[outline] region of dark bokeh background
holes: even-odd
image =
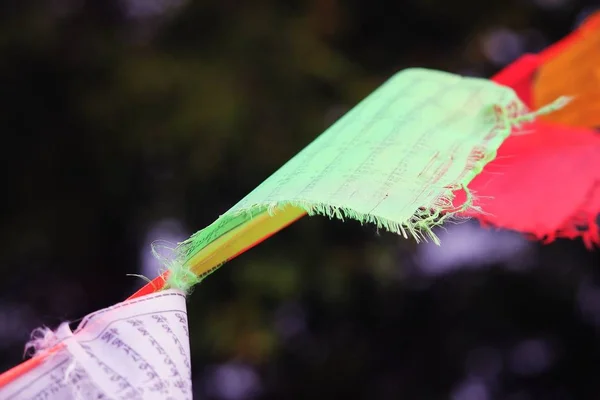
[[[524,52],[534,52],[569,33],[596,4],[580,0],[377,0],[367,1],[311,0],[199,1],[171,0],[7,0],[0,2],[0,123],[3,172],[0,241],[0,368],[7,369],[22,360],[22,348],[32,330],[43,324],[53,327],[124,299],[144,283],[127,272],[155,276],[158,266],[148,253],[153,239],[181,240],[214,220],[395,71],[413,65],[479,76],[489,76]],[[218,400],[271,399],[384,399],[535,400],[600,399],[600,265],[598,252],[587,252],[580,241],[564,241],[545,246],[529,242],[514,233],[481,230],[475,222],[449,226],[442,234],[443,246],[421,245],[351,223],[308,217],[227,265],[201,284],[188,300],[196,398]]]

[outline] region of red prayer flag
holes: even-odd
[[[482,210],[467,210],[463,215],[477,218],[484,225],[516,230],[537,239],[551,241],[557,238],[582,238],[589,248],[600,244],[600,235],[597,218],[600,211],[600,134],[593,129],[556,122],[556,118],[541,118],[518,129],[502,144],[495,159],[468,185],[476,199],[474,205]],[[566,54],[568,60],[570,50],[580,52],[584,41],[595,43],[600,35],[600,12],[589,18],[579,30],[538,55],[526,55],[496,75],[492,80],[513,88],[525,104],[533,108],[540,104],[532,104],[534,92],[539,94],[548,91],[535,85],[552,85],[556,88],[556,82],[536,81],[536,73],[545,65]],[[570,107],[588,107],[596,105],[596,111],[600,116],[600,98],[596,98],[593,104],[574,102],[567,105],[564,115],[575,115],[579,110],[569,110]],[[585,91],[586,96],[594,92],[600,92],[600,80],[591,80]],[[578,68],[589,72],[589,64],[571,64],[571,74],[578,74]],[[457,202],[464,200],[464,193],[458,193]],[[576,96],[580,93],[562,93]]]

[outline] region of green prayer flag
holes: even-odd
[[[471,198],[458,208],[452,204],[454,190],[464,189],[489,161],[493,160],[500,145],[511,134],[511,126],[532,117],[512,89],[485,79],[463,77],[449,73],[424,69],[407,69],[396,74],[339,120],[212,224],[178,246],[179,260],[183,266],[197,253],[220,236],[264,213],[273,215],[290,206],[303,209],[310,215],[322,215],[332,218],[350,218],[419,240],[428,238],[438,243],[433,228],[455,212],[470,206]]]

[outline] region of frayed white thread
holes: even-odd
[[[83,388],[78,384],[74,385],[70,385],[71,379],[71,375],[77,373],[86,375],[88,380],[92,386],[94,386],[98,393],[102,394],[103,398],[118,398],[118,393],[110,393],[106,391],[110,386],[110,382],[101,374],[93,373],[94,368],[101,369],[102,367],[98,366],[77,340],[74,334],[71,330],[68,323],[62,323],[56,331],[56,336],[62,341],[71,357],[70,364],[65,370],[64,383],[71,387],[72,393],[76,400],[84,400],[87,398],[82,391]]]
[[[28,356],[35,357],[43,354],[61,342],[61,338],[56,333],[46,326],[41,327],[33,330],[30,336],[30,340],[26,343],[24,351],[24,357]],[[61,327],[66,324],[68,328],[68,322],[64,322]]]
[[[65,370],[63,379],[63,383],[70,387],[73,395],[76,400],[85,400],[81,392],[81,388],[77,385],[70,385],[71,380],[71,376],[78,368],[78,363],[77,354],[72,351],[74,341],[78,345],[68,323],[64,321],[55,332],[55,337],[65,344],[67,352],[70,353],[70,357],[69,364]]]
[[[54,331],[45,326],[35,329],[31,334],[31,339],[26,343],[24,355],[29,355],[34,357],[46,354],[52,348],[61,343],[65,344],[65,349],[70,355],[68,365],[65,370],[62,380],[65,385],[71,386],[72,395],[78,400],[84,400],[84,396],[81,392],[81,388],[76,385],[75,386],[69,385],[72,375],[81,369],[78,365],[78,357],[82,357],[82,349],[79,348],[68,322],[64,322]],[[81,372],[87,374],[86,370]]]

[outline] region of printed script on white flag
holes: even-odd
[[[177,400],[192,399],[190,348],[185,298],[184,294],[176,290],[167,290],[124,302],[86,316],[74,333],[65,323],[55,332],[60,342],[60,350],[49,354],[42,364],[0,389],[0,400],[114,399],[119,400]]]

